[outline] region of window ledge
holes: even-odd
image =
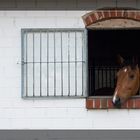
[[[112,96],[101,97],[97,96],[99,97],[88,97],[86,100],[86,108],[89,109],[118,109],[114,107],[112,103]],[[140,109],[140,97],[133,97],[127,101],[120,109]]]

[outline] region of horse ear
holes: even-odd
[[[132,63],[135,65],[139,64],[138,63],[138,57],[136,55],[134,58],[133,56]]]
[[[118,54],[117,57],[117,62],[119,65],[123,65],[125,60],[124,59],[123,57]]]
[[[132,58],[132,62],[131,67],[132,69],[136,69],[138,66],[138,57],[136,56]]]

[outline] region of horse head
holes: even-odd
[[[122,66],[117,73],[117,81],[113,97],[112,101],[115,107],[120,108],[122,104],[123,104],[132,96],[136,95],[139,89],[140,83],[140,74],[138,64],[133,62],[134,63],[129,64],[125,64],[125,60],[120,56],[118,56],[118,61]]]

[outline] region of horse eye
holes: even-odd
[[[134,78],[134,75],[132,75],[128,76],[132,79]]]

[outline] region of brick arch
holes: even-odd
[[[82,15],[82,18],[86,27],[92,25],[92,24],[107,20],[112,19],[130,19],[136,21],[140,21],[140,10],[96,10],[98,11],[93,11],[84,15],[83,17]]]

